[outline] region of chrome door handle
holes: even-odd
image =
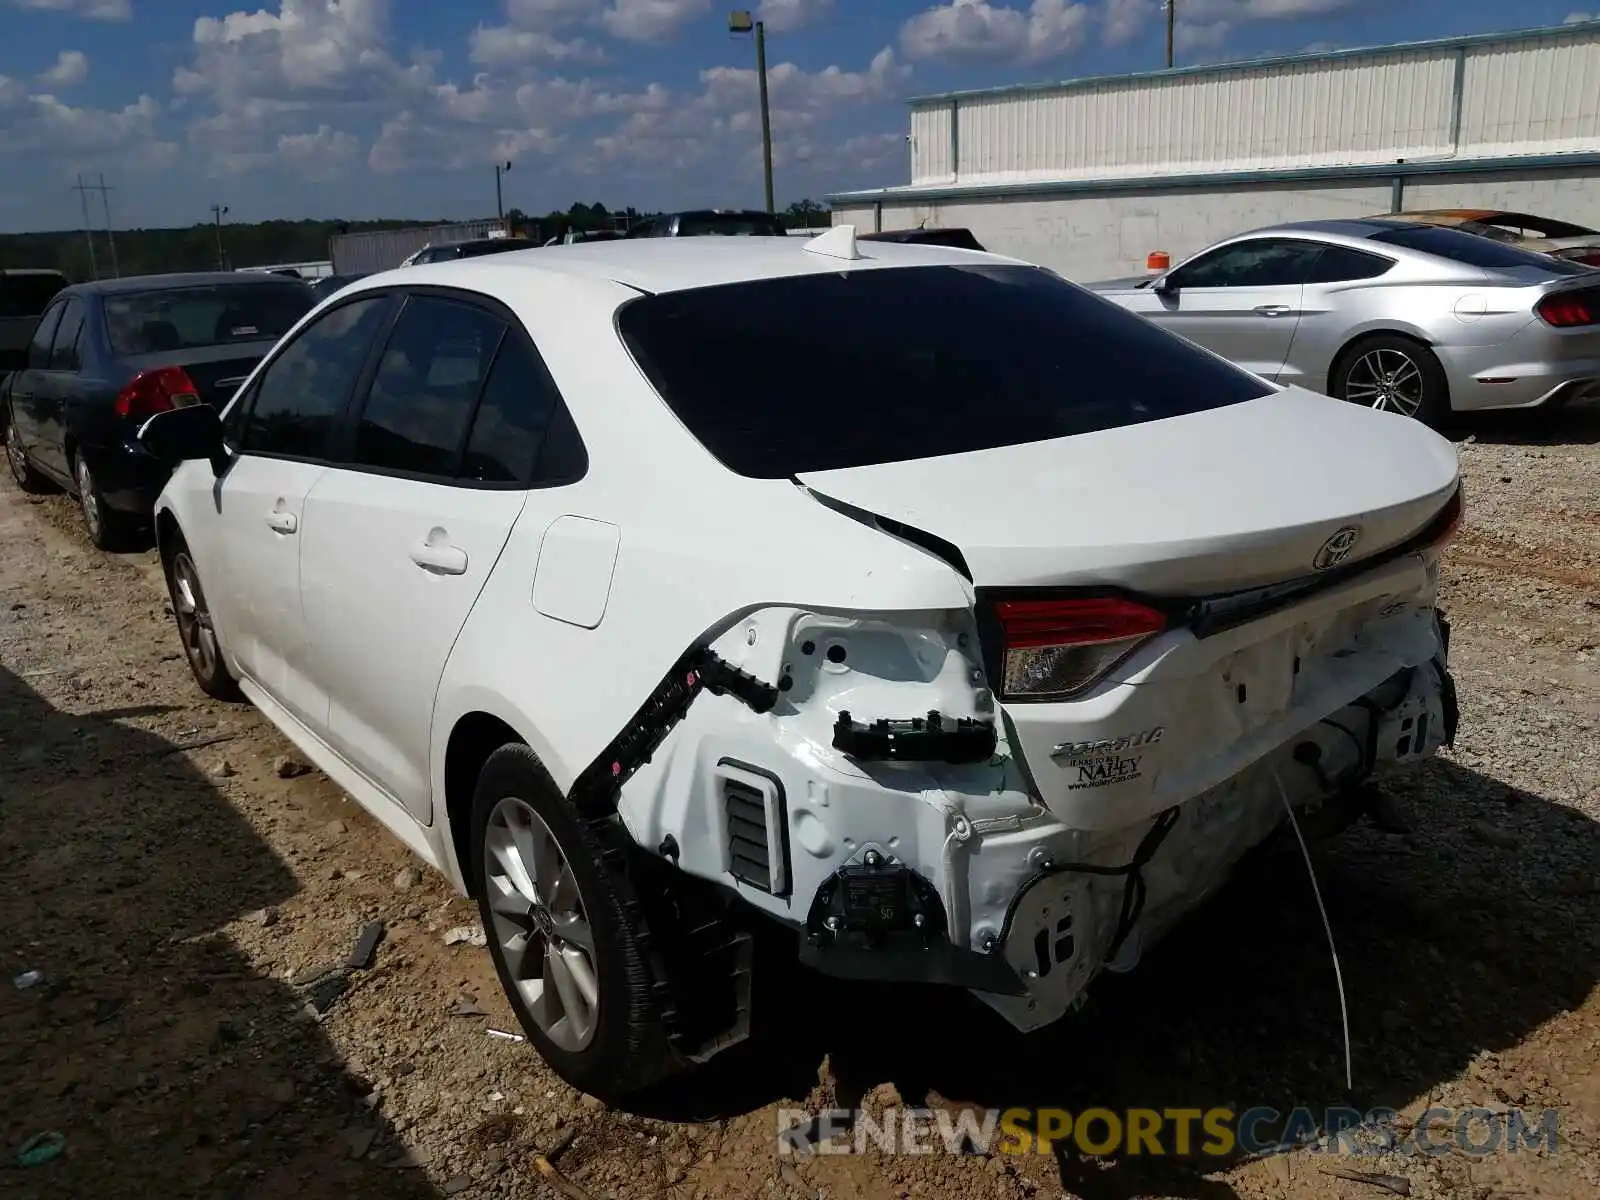
[[[1275,317],[1289,315],[1292,311],[1290,306],[1270,304],[1255,307],[1253,311],[1257,314],[1269,317]]]
[[[439,545],[424,543],[413,546],[410,552],[410,557],[414,563],[423,569],[437,574],[452,575],[460,575],[465,573],[468,567],[468,557],[465,551],[453,545]]]
[[[266,519],[268,526],[277,533],[284,534],[294,534],[297,529],[297,519],[293,513],[278,511],[270,512]]]

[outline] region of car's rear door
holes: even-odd
[[[67,408],[74,401],[80,373],[79,345],[85,325],[85,299],[74,294],[67,300],[53,336],[50,353],[45,368],[37,373],[33,405],[38,425],[38,441],[32,452],[36,462],[51,472],[64,475],[70,473],[67,451]]]
[[[336,464],[317,480],[306,499],[300,590],[317,682],[330,696],[326,739],[334,750],[423,822],[431,820],[430,745],[434,696],[451,650],[526,501],[532,464],[500,465],[529,440],[529,403],[540,395],[537,359],[511,313],[472,293],[410,288],[363,397],[352,407]]]
[[[1167,328],[1265,378],[1276,380],[1288,358],[1301,314],[1304,281],[1321,248],[1319,244],[1305,239],[1262,237],[1230,243],[1181,265],[1166,278],[1163,291],[1145,290],[1139,312]]]

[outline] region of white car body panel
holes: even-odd
[[[555,247],[366,277],[334,300],[382,287],[453,286],[493,297],[531,334],[582,438],[589,464],[581,480],[544,489],[476,490],[304,463],[240,457],[219,480],[205,461],[179,466],[156,509],[190,544],[243,690],[299,748],[414,850],[465,890],[460,797],[450,793],[450,739],[464,723],[494,717],[530,747],[565,795],[696,644],[779,691],[770,712],[704,693],[621,789],[617,815],[646,853],[673,841],[676,867],[799,929],[826,881],[872,852],[915,871],[936,889],[960,950],[1000,957],[1027,983],[1025,995],[979,994],[1018,1028],[1036,1028],[1066,1013],[1100,969],[1130,966],[1139,942],[1112,951],[1122,878],[1052,873],[1054,863],[1126,864],[1157,813],[1174,812],[1169,859],[1151,868],[1145,941],[1194,905],[1282,817],[1281,797],[1315,807],[1327,794],[1290,756],[1311,742],[1333,779],[1366,761],[1359,745],[1325,720],[1349,722],[1393,764],[1425,757],[1446,737],[1444,654],[1434,612],[1434,550],[1408,544],[1441,513],[1459,484],[1453,447],[1417,423],[1291,389],[1210,411],[1009,448],[763,480],[732,474],[691,435],[633,362],[614,329],[617,307],[641,293],[784,275],[974,262],[971,252],[871,243],[847,266],[783,239],[669,239]],[[1306,578],[1349,526],[1359,530],[1342,582],[1203,637],[1183,626],[1152,637],[1077,699],[1039,704],[997,698],[976,615],[986,588],[1114,587],[1188,598]],[[987,762],[871,761],[834,748],[838,720],[920,717],[996,722],[999,743]],[[784,886],[763,890],[738,877],[724,791],[730,777],[764,795]],[[880,516],[955,546],[972,577],[937,552],[875,526]],[[1063,902],[1079,914],[1072,938],[1057,928]]]

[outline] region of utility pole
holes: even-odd
[[[228,206],[214,203],[210,208],[214,218],[217,248],[218,270],[223,271],[227,270],[222,231],[222,217],[229,212]]]
[[[736,10],[729,15],[729,33],[740,34],[753,32],[756,50],[760,111],[762,126],[765,203],[768,213],[775,211],[772,158],[772,141],[768,92],[768,77],[766,60],[764,22],[753,18],[748,10]]]
[[[498,162],[495,166],[497,217],[503,221],[504,217],[504,210],[502,192],[502,176],[511,170],[512,164],[508,159],[503,165]]]
[[[99,275],[87,197],[88,191],[92,189],[83,183],[81,171],[77,177],[77,182],[72,190],[79,192],[83,216],[83,226],[88,248],[89,262],[93,277],[98,281]]]
[[[1164,7],[1166,11],[1166,67],[1171,70],[1174,65],[1174,49],[1175,15],[1176,0],[1164,0]]]
[[[103,173],[100,173],[98,190],[101,194],[104,213],[107,238],[111,256],[113,276],[120,279],[120,269],[114,239],[114,235],[108,197],[111,189],[105,184]]]

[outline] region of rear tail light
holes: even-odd
[[[998,601],[994,608],[1003,636],[1001,699],[1017,701],[1044,701],[1068,699],[1089,690],[1138,647],[1168,627],[1168,619],[1161,611],[1121,597]]]
[[[1427,544],[1432,550],[1440,551],[1452,541],[1458,532],[1464,516],[1464,500],[1463,489],[1458,486],[1450,501],[1434,520],[1427,534]]]
[[[163,411],[199,402],[198,390],[182,367],[168,366],[140,372],[117,394],[114,406],[117,414],[124,418],[142,419]]]
[[[1586,292],[1558,292],[1545,297],[1537,304],[1535,312],[1548,324],[1559,329],[1600,324],[1600,293]]]

